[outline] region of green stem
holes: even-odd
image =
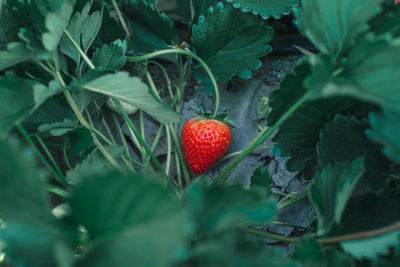
[[[321,244],[332,244],[349,241],[359,240],[371,238],[387,234],[396,231],[400,230],[400,220],[390,225],[380,228],[372,230],[355,233],[338,236],[328,238],[324,238],[316,239],[317,242]],[[300,242],[301,238],[286,237],[257,230],[252,228],[238,228],[257,236],[271,239],[284,242],[295,243]]]
[[[124,147],[125,153],[129,158],[130,156],[130,154],[128,145],[126,141],[122,130],[120,126],[117,118],[113,112],[112,114],[112,118],[114,122],[115,126],[116,127],[122,143]]]
[[[120,22],[125,31],[125,32],[127,35],[131,35],[131,34],[123,17],[116,1],[117,0],[111,0],[113,6],[116,12]]]
[[[64,32],[68,38],[72,43],[74,47],[78,50],[79,54],[80,54],[91,69],[95,69],[95,66],[93,64],[82,49],[81,48],[76,42],[70,34],[65,28],[64,31]]]
[[[183,175],[187,186],[190,182],[190,175],[185,162],[184,162],[182,150],[177,134],[173,126],[172,125],[168,126],[170,127],[172,137],[175,144],[176,150],[178,153],[179,158],[181,162],[181,166],[183,171]]]
[[[92,132],[91,130],[93,140],[95,144],[99,149],[106,159],[114,168],[118,169],[119,167],[118,163],[116,161],[101,143],[93,131],[93,128],[86,121],[80,112],[78,107],[76,105],[69,91],[64,87],[63,92],[76,117],[77,117],[82,126],[92,130]]]
[[[111,132],[110,128],[107,122],[104,117],[100,115],[101,116],[101,120],[102,124],[111,140],[113,144],[116,144],[114,137]],[[97,103],[96,102],[95,100],[94,102],[95,106],[98,113],[101,114],[101,110]]]
[[[63,174],[58,164],[51,153],[50,152],[47,147],[44,143],[40,136],[37,134],[35,134],[35,137],[38,142],[48,157],[50,161],[53,165],[55,169],[58,173],[60,177],[63,177]],[[65,184],[64,182],[63,184]]]
[[[216,178],[213,182],[226,182],[230,175],[243,159],[247,157],[250,154],[268,138],[272,134],[276,131],[278,127],[286,121],[300,106],[308,100],[310,93],[307,93],[302,97],[285,113],[282,116],[272,127],[265,127],[250,143],[237,158],[230,163]]]
[[[142,110],[139,110],[139,116],[140,126],[140,130],[141,136],[144,141],[145,143],[146,141],[146,137],[144,123],[144,115]]]
[[[67,153],[67,146],[68,138],[66,137],[64,137],[63,148],[62,146],[63,151],[63,155],[65,163],[66,163],[67,167],[69,170],[73,169],[68,158]]]
[[[52,186],[47,187],[47,191],[48,191],[54,194],[64,198],[66,199],[70,197],[70,193],[59,187],[55,186],[52,185]]]
[[[296,243],[300,241],[301,239],[302,238],[287,237],[279,235],[261,231],[255,229],[249,228],[243,228],[245,231],[259,237],[268,238],[274,240],[291,243]]]
[[[199,62],[199,63],[204,69],[209,76],[212,83],[214,87],[216,100],[216,104],[215,109],[213,114],[215,117],[218,113],[220,102],[219,88],[215,78],[213,74],[208,66],[200,57],[193,53],[189,51],[181,49],[175,48],[173,49],[168,49],[159,51],[142,56],[132,57],[128,57],[128,60],[135,62],[142,61],[157,57],[168,54],[180,54],[185,55],[191,57],[197,61]]]
[[[168,176],[169,174],[171,159],[171,152],[172,148],[171,143],[171,136],[169,127],[166,127],[167,143],[167,159],[165,171]]]
[[[136,173],[135,169],[133,168],[124,155],[121,155],[121,159],[125,164],[129,170],[133,173]]]
[[[29,135],[21,125],[17,125],[17,127],[20,132],[25,139],[31,147],[35,153],[39,158],[45,166],[53,176],[56,180],[62,184],[64,181],[63,177],[60,177],[58,173],[54,170],[44,157],[35,144]]]
[[[274,190],[271,190],[271,192],[272,194],[281,196],[285,197],[289,195],[289,194]]]
[[[159,141],[163,130],[165,126],[164,124],[161,124],[157,132],[154,140],[152,144],[151,148],[150,148],[152,153],[154,152],[157,145]]]
[[[181,191],[183,190],[182,176],[181,171],[180,160],[179,156],[177,152],[177,150],[175,147],[175,160],[177,175],[178,184]]]
[[[124,111],[121,105],[118,101],[114,100],[114,102],[124,118],[129,127],[134,133],[145,150],[150,157],[150,158],[153,162],[164,178],[169,186],[173,189],[176,190],[174,183],[171,180],[165,172],[161,165],[153,154],[148,146],[145,142],[141,137],[140,134],[127,115]]]
[[[153,80],[148,70],[146,70],[145,75],[149,83],[151,89],[155,97],[160,101],[162,101],[162,100],[157,90]]]
[[[303,200],[304,199],[308,197],[309,191],[310,190],[306,190],[306,191],[302,193],[297,196],[290,199],[286,201],[281,203],[278,205],[279,209],[283,209],[292,205]]]
[[[166,80],[167,84],[168,91],[170,96],[171,100],[174,99],[174,95],[172,89],[171,81],[166,70],[165,69],[161,64],[155,61],[151,60],[150,59],[148,63],[150,63],[156,65],[160,69],[164,76]]]
[[[268,222],[268,224],[272,224],[277,225],[290,227],[294,228],[301,229],[308,231],[309,231],[313,230],[311,228],[298,225],[287,223],[275,221],[271,221],[273,222]]]
[[[357,240],[370,238],[383,235],[394,231],[398,231],[400,228],[400,221],[399,221],[390,225],[380,228],[368,231],[361,232],[350,234],[333,237],[327,238],[318,239],[317,241],[322,244],[330,244],[342,242],[347,241]]]

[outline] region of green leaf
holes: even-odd
[[[266,266],[273,267],[296,267],[300,265],[295,262],[289,260],[284,256],[285,252],[281,248],[277,247],[265,246],[264,242],[261,239],[251,238],[243,231],[225,231],[209,236],[200,238],[196,238],[195,246],[193,246],[190,254],[191,256],[189,260],[194,267],[221,266],[232,266],[239,267],[243,266],[262,267]]]
[[[232,3],[235,7],[240,9],[245,12],[251,12],[254,14],[260,14],[263,19],[267,19],[272,16],[276,19],[280,18],[282,14],[284,15],[288,15],[293,7],[298,5],[298,0],[275,0],[271,1],[257,0],[226,0]]]
[[[47,124],[43,124],[38,127],[38,131],[41,133],[48,133],[53,136],[61,136],[68,132],[72,131],[77,127],[77,123],[68,119],[64,119],[64,121]]]
[[[37,267],[42,266],[57,266],[56,262],[59,256],[59,252],[63,251],[67,258],[72,259],[73,255],[72,247],[67,243],[70,241],[65,234],[70,230],[57,222],[51,213],[50,206],[50,201],[46,189],[46,184],[35,166],[32,152],[28,151],[20,152],[22,149],[4,141],[0,141],[0,180],[1,184],[0,191],[0,211],[1,217],[7,222],[6,227],[0,229],[0,238],[6,245],[5,251],[8,257],[14,261],[28,267],[33,266]],[[71,239],[74,236],[69,232]]]
[[[270,126],[274,125],[282,116],[285,112],[289,110],[302,96],[306,94],[306,90],[303,85],[303,83],[306,78],[311,72],[310,63],[306,60],[299,60],[293,72],[286,74],[280,84],[280,89],[272,91],[269,98],[269,106],[271,107],[271,111],[268,116],[267,121],[267,125]]]
[[[177,2],[178,8],[178,12],[177,10],[178,15],[182,16],[186,22],[190,22],[191,24],[196,23],[200,15],[206,15],[208,8],[215,5],[219,2],[223,2],[220,0],[178,0]]]
[[[112,238],[108,238],[102,243],[89,252],[85,258],[76,265],[79,267],[107,267],[111,266],[120,267],[131,267],[132,265],[139,266],[172,266],[174,259],[178,253],[178,249],[184,245],[185,232],[184,230],[184,216],[181,214],[171,214],[146,223],[140,224],[127,230]]]
[[[32,80],[23,79],[16,77],[14,73],[10,73],[5,76],[0,78],[0,139],[5,138],[11,130],[13,126],[20,123],[30,115],[49,97],[55,94],[59,89],[59,84],[54,81],[50,83],[49,87]]]
[[[184,237],[184,232],[182,230],[184,218],[180,215],[173,214],[162,219],[150,221],[146,224],[141,224],[125,231],[119,235],[113,238],[109,238],[92,250],[88,254],[77,266],[87,266],[104,267],[108,266],[125,267],[132,266],[133,263],[138,266],[170,266],[177,252],[177,248],[183,245]],[[151,253],[148,252],[151,247]]]
[[[304,265],[302,266],[313,267],[333,267],[337,266],[346,267],[351,267],[355,266],[354,260],[348,255],[339,251],[335,250],[329,250],[325,252],[322,251],[321,247],[317,241],[310,239],[302,239],[298,244],[295,251],[292,256],[293,259],[301,261]]]
[[[104,175],[94,175],[90,177],[83,178],[81,183],[75,189],[74,194],[70,202],[74,222],[78,225],[83,224],[88,232],[90,237],[94,240],[101,237],[118,233],[130,227],[151,221],[154,217],[159,218],[177,210],[178,206],[176,202],[166,189],[162,185],[148,179],[138,174],[129,176],[119,173],[109,173]]]
[[[326,60],[320,58],[313,61],[315,71],[307,84],[307,88],[313,91],[313,97],[330,97],[336,95],[344,95],[349,96],[385,107],[394,111],[400,111],[400,92],[400,79],[398,74],[400,70],[400,39],[389,41],[369,35],[367,35],[359,40],[355,46],[350,50],[344,66],[336,71]],[[335,77],[334,72],[339,73]]]
[[[338,114],[331,123],[327,123],[325,127],[321,132],[320,137],[320,141],[317,146],[318,161],[321,167],[338,162],[349,160],[353,160],[358,157],[365,157],[365,173],[360,182],[371,190],[382,191],[391,179],[388,174],[390,171],[390,162],[381,155],[380,148],[369,142],[364,133],[367,126],[366,121],[360,123],[358,120],[353,117],[349,118]]]
[[[236,75],[239,77],[248,79],[252,77],[251,71],[258,69],[262,64],[258,58],[266,55],[271,51],[271,47],[267,43],[271,40],[273,35],[272,28],[264,24],[263,20],[250,14],[243,13],[229,4],[218,3],[217,5],[209,8],[205,17],[200,17],[198,24],[193,26],[191,42],[195,48],[197,53],[208,65],[218,81],[222,82],[226,82]],[[199,82],[206,83],[206,85],[210,83],[209,77],[200,65],[194,66],[194,75]],[[213,94],[213,89],[205,88],[209,94]]]
[[[391,1],[389,5],[385,8],[383,12],[373,18],[369,23],[370,28],[372,32],[378,35],[384,35],[389,33],[390,34],[395,38],[400,37],[400,25],[398,22],[398,18],[400,15],[400,6],[398,5],[393,6],[393,1]]]
[[[368,20],[375,15],[382,0],[369,0],[371,1],[357,0],[303,0],[301,8],[295,9],[295,14],[300,31],[311,40],[316,47],[323,53],[332,54],[340,54],[351,46],[358,35],[366,30]]]
[[[20,63],[28,61],[32,61],[36,59],[36,57],[34,53],[30,51],[21,43],[9,43],[7,46],[7,50],[3,51],[0,51],[0,59],[1,57],[0,66],[0,71],[13,66]]]
[[[74,185],[79,184],[84,177],[104,174],[104,172],[108,170],[110,166],[109,167],[108,163],[101,152],[97,150],[95,150],[85,157],[86,158],[71,170],[67,171],[66,179],[69,183]],[[110,153],[114,159],[122,153],[124,148],[119,146],[105,146],[106,150]]]
[[[97,246],[87,254],[87,258],[80,262],[80,266],[131,266],[133,262],[139,266],[166,266],[173,258],[175,250],[183,243],[185,235],[184,226],[184,215],[180,210],[178,203],[170,193],[160,184],[143,175],[137,174],[131,176],[115,172],[102,175],[97,175],[83,179],[82,183],[78,185],[70,202],[72,213],[72,218],[76,224],[85,226],[92,240],[97,240]],[[150,248],[153,253],[148,253]],[[160,179],[158,176],[153,179]]]
[[[195,227],[199,234],[206,234],[231,228],[233,226],[242,226],[268,222],[272,218],[276,211],[276,204],[267,197],[265,190],[248,190],[238,185],[229,186],[215,185],[209,186],[204,182],[200,183],[194,183],[187,189],[184,197],[184,201],[192,219]]]
[[[1,171],[0,176],[1,185],[0,190],[0,212],[2,219],[8,222],[12,222],[16,221],[23,222],[29,222],[33,220],[39,220],[48,221],[50,218],[50,205],[43,178],[39,174],[34,162],[33,153],[24,152],[24,154],[20,152],[20,148],[15,145],[10,144],[5,141],[0,141],[0,167]]]
[[[340,244],[344,251],[348,253],[353,257],[360,260],[365,259],[376,260],[380,256],[385,256],[390,254],[391,248],[395,246],[398,247],[400,243],[400,229],[375,237],[357,240],[342,242]]]
[[[48,51],[53,51],[57,48],[62,36],[64,35],[64,30],[68,24],[73,11],[74,1],[65,1],[64,5],[58,12],[54,13],[50,13],[46,15],[46,27],[49,31],[42,35],[42,39],[43,45]]]
[[[134,53],[138,55],[150,53],[156,51],[163,50],[179,44],[179,39],[173,23],[165,14],[160,14],[158,10],[143,0],[132,0],[128,4],[123,6],[124,10],[129,16],[128,23],[129,29],[132,35],[128,37],[128,45],[130,49],[132,49]],[[175,61],[175,55],[164,57],[164,59]]]
[[[101,67],[107,70],[120,70],[123,65],[125,64],[126,60],[125,51],[126,53],[126,44],[125,40],[124,42],[119,41],[111,44],[110,45],[104,44],[99,48],[95,52],[93,56],[93,64],[97,67]]]
[[[23,26],[17,15],[12,10],[12,9],[3,2],[2,7],[0,11],[0,50],[4,50],[7,46],[8,43],[16,42],[19,41],[18,37],[18,33],[19,29],[23,27]]]
[[[51,124],[59,122],[63,122],[66,119],[77,122],[74,114],[69,106],[66,102],[62,95],[58,94],[48,99],[25,120],[24,120],[22,124],[25,129],[28,133],[36,133],[38,128],[43,124]]]
[[[75,157],[78,156],[91,146],[93,142],[93,138],[90,131],[86,128],[82,127],[81,128],[77,128],[68,134],[68,136],[70,140],[70,147],[71,147],[70,151],[71,155]]]
[[[339,224],[348,201],[357,183],[364,173],[365,169],[363,162],[359,157],[352,162],[348,161],[338,163],[333,166],[332,165],[328,165],[322,170],[320,174],[315,177],[310,192],[310,199],[317,214],[318,224],[318,228],[317,233],[319,236],[324,235],[329,232],[334,224]]]
[[[267,194],[269,194],[272,186],[272,176],[269,174],[268,167],[264,167],[261,165],[257,167],[256,167],[251,178],[251,182],[250,187],[262,187],[266,189]]]
[[[317,161],[316,146],[320,139],[320,132],[324,127],[326,123],[331,122],[336,114],[346,114],[351,113],[352,109],[358,106],[355,100],[345,98],[333,98],[314,101],[308,101],[293,114],[280,128],[278,132],[274,137],[273,140],[278,146],[282,155],[285,156],[290,155],[291,157],[287,162],[286,167],[291,171],[299,171],[305,168],[305,174],[307,178],[311,178],[316,169]],[[282,90],[287,90],[287,93],[282,91],[279,95],[277,93],[273,105],[280,111],[278,104],[287,101],[293,101],[290,97],[297,98],[296,87],[286,87]],[[284,96],[289,96],[289,99],[285,99]],[[295,92],[291,96],[289,92]],[[271,102],[273,98],[271,95]]]
[[[400,220],[400,209],[394,208],[400,200],[400,194],[397,192],[391,192],[387,193],[376,194],[370,193],[351,198],[347,205],[346,209],[342,218],[338,233],[338,235],[349,234],[358,232],[369,231],[385,227],[394,223]]]
[[[400,132],[400,113],[391,111],[387,109],[382,109],[382,114],[374,113],[370,114],[369,121],[372,129],[368,129],[366,132],[367,137],[374,142],[379,143],[383,145],[383,154],[393,161],[400,163],[400,141],[398,137],[398,133]]]
[[[115,19],[111,17],[110,18],[109,12],[103,12],[103,19],[102,23],[98,36],[100,43],[105,44],[111,43],[117,40],[123,40],[125,37],[125,33],[120,23]]]
[[[66,29],[72,37],[77,44],[82,48],[85,53],[89,50],[90,47],[97,35],[100,29],[102,21],[102,15],[103,11],[96,11],[89,15],[89,13],[91,6],[91,2],[88,2],[83,9],[82,12],[76,12],[70,21],[70,22]],[[78,62],[80,57],[79,53],[73,44],[66,35],[63,35],[60,45],[60,49],[63,53],[71,58],[76,62]]]
[[[148,91],[147,85],[142,82],[140,78],[136,77],[129,77],[129,74],[125,72],[118,72],[114,74],[109,74],[80,85],[82,88],[118,99],[128,103],[152,115],[161,122],[166,123],[174,123],[179,122],[179,117],[172,111],[161,103],[157,102]]]
[[[343,215],[337,235],[350,234],[374,231],[378,229],[384,229],[391,225],[397,224],[400,220],[400,209],[395,208],[398,204],[400,200],[400,195],[398,191],[379,194],[367,194],[355,197],[350,200]],[[396,250],[400,245],[399,239],[400,233],[399,229],[394,228],[391,232],[380,232],[381,235],[376,237],[369,237],[362,239],[341,243],[342,248],[348,253],[357,259],[366,258],[375,261],[382,255],[387,255],[391,246],[396,246]]]

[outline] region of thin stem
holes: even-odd
[[[330,238],[318,239],[318,242],[324,244],[329,244],[347,241],[357,240],[370,238],[383,235],[400,229],[400,221],[399,221],[390,225],[377,229],[350,234],[333,237]]]
[[[63,189],[59,187],[52,185],[47,187],[47,191],[48,191],[58,196],[62,197],[66,199],[70,197],[70,193]]]
[[[164,124],[161,124],[157,132],[154,140],[150,149],[152,153],[154,152],[157,145],[159,141],[163,130],[165,126]]]
[[[128,161],[124,155],[121,155],[121,159],[125,164],[127,167],[132,173],[136,173],[136,172],[129,162]]]
[[[73,169],[68,158],[67,154],[66,150],[67,152],[67,148],[68,138],[66,137],[64,137],[63,148],[62,146],[63,152],[63,154],[64,160],[69,170]]]
[[[151,89],[154,95],[157,99],[161,101],[161,98],[157,90],[153,80],[148,70],[146,70],[145,75],[149,83]]]
[[[359,240],[371,238],[397,231],[400,229],[400,220],[390,225],[380,228],[372,230],[349,234],[332,237],[328,238],[323,238],[317,239],[315,240],[321,244],[332,244],[349,241]],[[254,235],[279,241],[287,242],[292,243],[296,243],[302,239],[300,238],[285,237],[283,236],[269,233],[258,230],[251,228],[239,228]]]
[[[92,130],[91,132],[92,134],[93,140],[95,144],[99,149],[106,159],[112,166],[113,167],[118,169],[119,167],[118,163],[116,161],[100,142],[97,137],[94,133],[93,131],[94,128],[89,125],[84,118],[80,112],[73,99],[69,91],[64,87],[63,91],[65,96],[75,115],[78,119],[82,126]]]
[[[81,48],[76,42],[70,34],[65,28],[64,31],[64,32],[68,38],[72,43],[82,57],[91,69],[93,69],[96,67],[93,64],[82,49]]]
[[[63,80],[58,69],[57,68],[56,75],[60,83],[62,84],[63,88],[63,92],[65,96],[75,115],[83,127],[90,129],[90,126],[82,115],[73,98],[69,91],[66,88],[65,82]],[[91,131],[92,136],[95,144],[106,159],[113,167],[118,169],[119,167],[117,162],[105,148],[98,139],[95,134]],[[93,64],[73,38],[65,28],[64,32],[78,51],[83,58],[91,69],[94,69],[95,67]]]
[[[166,70],[165,69],[161,64],[155,61],[151,60],[150,60],[147,62],[155,65],[158,66],[161,71],[163,74],[166,80],[167,84],[168,91],[170,96],[171,100],[174,99],[174,95],[172,89],[171,81]]]
[[[250,143],[241,154],[226,167],[216,178],[213,182],[226,182],[233,170],[238,166],[240,162],[250,154],[270,136],[274,133],[276,129],[288,119],[300,106],[308,100],[310,93],[307,93],[302,97],[285,113],[282,116],[272,127],[265,127]]]
[[[304,199],[308,197],[309,191],[310,190],[306,190],[306,191],[302,193],[295,197],[283,202],[278,204],[279,209],[283,209],[292,205],[303,200]]]
[[[125,31],[125,32],[127,35],[131,35],[131,34],[123,17],[116,1],[117,0],[111,0],[113,6],[116,12],[120,22]]]
[[[20,132],[25,139],[31,147],[35,153],[39,158],[55,179],[61,183],[65,182],[64,181],[63,177],[60,177],[58,173],[54,170],[44,157],[35,144],[29,135],[22,126],[18,124],[17,127]]]
[[[103,116],[101,116],[101,120],[102,124],[111,140],[113,144],[116,144],[114,137],[111,132],[110,128],[107,122]],[[94,100],[94,104],[98,113],[100,114],[101,112],[101,110],[97,103]]]
[[[178,137],[174,128],[171,124],[170,127],[171,133],[176,149],[176,150],[178,153],[179,158],[181,162],[181,166],[183,171],[183,175],[187,186],[190,182],[190,175],[186,165],[184,161],[183,156],[182,150]]]
[[[98,130],[94,127],[90,125],[89,124],[89,129],[99,136],[102,140],[106,142],[108,146],[109,145],[111,146],[114,144],[111,141]]]
[[[138,131],[132,122],[124,111],[121,105],[118,101],[114,100],[114,102],[119,110],[126,121],[128,125],[128,126],[134,133],[145,150],[150,157],[153,162],[158,170],[159,170],[169,186],[173,189],[176,190],[175,186],[173,182],[168,176],[165,172],[161,165],[153,154],[148,146],[145,142],[141,137]]]
[[[60,182],[61,184],[64,179],[64,178],[59,176],[59,175],[50,165],[36,146],[35,144],[29,135],[25,130],[19,123],[17,126],[17,127],[20,132],[25,139],[42,162],[45,167],[46,165],[46,167],[56,180]]]
[[[84,111],[87,117],[89,124],[94,127],[94,124],[90,114],[88,110],[89,109],[85,109],[85,111]]]
[[[300,229],[307,230],[305,231],[309,231],[313,230],[311,228],[298,225],[287,223],[275,221],[271,221],[273,222],[268,222],[268,224],[270,224],[284,226]]]
[[[128,57],[128,60],[135,62],[140,61],[142,61],[168,54],[181,54],[192,57],[194,59],[199,62],[199,63],[204,69],[209,76],[212,83],[214,87],[216,100],[216,104],[215,109],[213,114],[215,117],[218,113],[220,102],[219,88],[215,78],[213,74],[208,66],[200,57],[193,53],[189,51],[181,49],[175,48],[173,49],[168,49],[159,51],[142,56],[132,57]]]
[[[63,176],[62,172],[58,164],[51,153],[50,152],[47,147],[44,143],[40,136],[37,134],[35,134],[35,137],[38,142],[41,146],[43,150],[46,154],[53,165],[58,173],[60,177],[64,177]],[[65,184],[64,182],[63,184]]]
[[[181,172],[180,159],[177,152],[177,150],[175,147],[175,160],[177,175],[178,184],[181,191],[183,189],[182,176]]]
[[[120,126],[117,118],[113,112],[112,114],[112,118],[114,122],[115,126],[116,127],[122,143],[124,147],[125,153],[129,158],[130,156],[130,154],[128,145],[125,139],[125,137],[122,130]]]
[[[167,158],[165,171],[168,176],[169,174],[170,167],[171,161],[171,152],[172,148],[171,143],[171,136],[169,127],[166,127],[167,143]]]
[[[139,110],[139,116],[140,126],[140,130],[141,136],[144,141],[145,143],[146,141],[146,137],[144,123],[144,115],[142,110]]]
[[[293,237],[287,237],[279,235],[266,232],[258,230],[251,228],[241,228],[247,232],[259,237],[268,238],[274,240],[291,243],[296,243],[300,241],[302,239]]]

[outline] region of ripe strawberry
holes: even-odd
[[[231,133],[228,125],[218,120],[199,117],[194,117],[185,123],[181,135],[181,140],[183,151],[183,156],[185,161],[194,174],[201,174],[207,172],[215,162],[223,156],[228,150],[231,140]]]

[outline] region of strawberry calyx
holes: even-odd
[[[223,112],[214,116],[213,115],[211,111],[204,111],[200,113],[192,119],[198,121],[207,119],[214,120],[224,123],[233,128],[235,128],[236,125],[235,124],[233,121],[228,119],[228,110],[224,110]]]

